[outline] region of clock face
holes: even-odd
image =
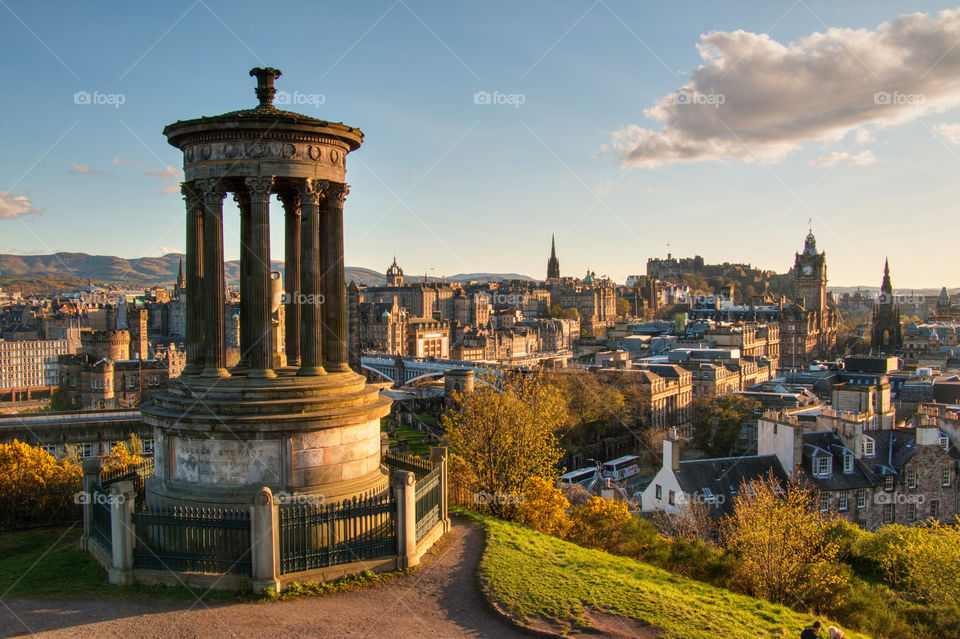
[[[813,269],[811,265],[807,265],[802,268],[802,273],[807,276],[811,275],[813,273]]]

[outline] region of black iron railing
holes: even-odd
[[[92,517],[92,536],[103,548],[109,556],[112,552],[112,533],[111,518],[110,495],[99,483],[93,482],[91,493],[85,497],[91,501]]]
[[[384,463],[392,470],[406,470],[414,473],[418,481],[423,477],[429,474],[433,469],[432,463],[428,460],[416,456],[399,454],[394,452],[388,452],[384,457]]]
[[[415,489],[416,501],[416,538],[418,542],[427,534],[440,519],[441,485],[441,468],[437,467],[423,478],[418,478]]]
[[[394,555],[397,553],[396,504],[391,492],[387,490],[381,493],[357,498],[334,505],[294,504],[281,504],[279,508],[280,542],[280,568],[282,574],[296,572]]]
[[[169,509],[151,508],[139,508],[133,515],[136,537],[134,553],[134,566],[140,568],[196,572],[225,573],[251,576],[251,558],[250,513],[245,509],[197,508],[174,507]]]

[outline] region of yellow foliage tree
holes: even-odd
[[[828,605],[834,607],[840,604],[841,594],[847,584],[847,576],[837,561],[839,547],[828,534],[833,516],[819,511],[815,492],[793,481],[784,486],[772,476],[740,484],[734,503],[734,512],[722,523],[722,533],[727,546],[738,555],[737,579],[742,588],[749,593],[777,603],[792,604],[803,602],[817,609]]]
[[[81,489],[82,469],[76,459],[69,456],[59,460],[40,448],[15,440],[11,443],[0,444],[0,529],[61,521],[79,513],[73,496]]]
[[[960,603],[960,517],[953,526],[945,526],[935,521],[926,526],[920,527],[896,525],[885,526],[877,532],[870,544],[873,548],[871,555],[886,574],[888,581],[922,601],[933,603],[951,602],[956,605]]]
[[[126,467],[143,461],[143,447],[141,439],[135,434],[131,434],[130,439],[125,442],[118,442],[112,447],[110,455],[102,459],[102,470],[110,470]]]
[[[569,535],[570,540],[579,545],[590,548],[612,551],[620,546],[623,541],[624,531],[631,518],[626,503],[599,497],[591,497],[584,506],[575,509],[571,518],[571,525]]]
[[[516,519],[519,523],[546,534],[563,538],[571,524],[567,511],[570,505],[568,501],[559,488],[541,477],[533,477],[528,480],[522,501],[517,508]]]
[[[459,457],[465,467],[461,476],[471,483],[463,488],[480,497],[475,503],[501,517],[513,514],[529,479],[533,477],[555,478],[557,464],[562,454],[557,435],[567,420],[567,408],[562,394],[540,375],[527,376],[519,373],[510,373],[497,378],[490,378],[472,393],[454,398],[456,407],[441,419],[447,433],[451,452]]]

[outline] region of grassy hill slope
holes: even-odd
[[[582,547],[514,524],[491,518],[477,517],[487,530],[487,545],[479,569],[482,589],[489,599],[513,617],[535,625],[546,618],[548,628],[575,631],[577,627],[589,626],[592,612],[596,610],[642,621],[661,629],[664,638],[693,639],[778,637],[795,638],[813,618],[780,606],[688,579],[641,562]],[[864,639],[865,635],[847,632],[848,639]]]

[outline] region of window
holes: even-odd
[[[906,505],[907,511],[906,517],[908,521],[912,522],[916,520],[916,504],[912,502]]]
[[[675,505],[675,492],[671,489],[668,494],[668,503],[671,505]]]
[[[80,456],[83,458],[90,457],[94,455],[94,445],[91,443],[82,443],[79,447]]]
[[[837,499],[837,506],[839,511],[845,511],[849,510],[849,495],[847,491],[839,491]]]
[[[862,442],[862,452],[864,456],[869,457],[873,457],[875,454],[875,444],[874,439],[868,436],[864,436]]]
[[[884,504],[882,512],[882,519],[883,523],[888,524],[893,523],[894,519],[894,504]]]
[[[848,452],[845,452],[843,458],[843,472],[846,474],[852,473],[854,468],[854,455]]]
[[[658,484],[655,487],[655,493],[657,501],[662,499],[662,486]]]
[[[820,510],[825,511],[829,510],[830,502],[830,497],[829,493],[821,492],[820,495]]]
[[[950,467],[946,466],[941,469],[941,486],[945,487],[949,487],[951,485],[952,477],[952,472]]]
[[[943,450],[949,452],[949,437],[943,436],[939,438],[939,444]]]
[[[144,439],[142,443],[143,449],[143,453],[146,455],[152,455],[154,452],[154,439]]]
[[[829,457],[816,457],[813,461],[813,474],[820,477],[827,476],[831,473],[832,459]]]
[[[866,508],[867,504],[867,492],[864,488],[857,491],[857,498],[856,506],[858,509],[862,509]]]
[[[916,469],[908,469],[906,473],[906,481],[908,489],[915,489],[917,486],[917,473]]]
[[[939,505],[939,500],[931,500],[930,505],[930,517],[934,519],[939,519],[940,514]]]
[[[885,475],[884,478],[884,487],[883,485],[884,490],[889,492],[894,490],[895,484],[895,479],[893,475]]]
[[[136,379],[133,377],[129,377],[128,380],[128,388],[133,390],[136,386]]]
[[[46,444],[42,445],[42,449],[46,452],[52,456],[56,456],[57,446],[52,444]]]

